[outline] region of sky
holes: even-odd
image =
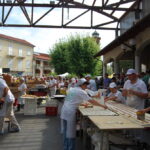
[[[35,45],[34,51],[44,53],[49,53],[49,49],[51,49],[55,43],[59,41],[61,39],[67,38],[68,36],[77,34],[84,35],[88,35],[92,36],[92,34],[95,30],[91,29],[87,30],[83,29],[67,29],[41,28],[22,28],[13,27],[15,28],[5,27],[0,27],[0,34],[4,34],[18,38],[23,39]],[[41,25],[57,25],[61,24],[61,10],[60,8],[58,9],[56,8],[38,22]],[[6,23],[15,24],[27,24],[27,20],[21,10],[20,7],[16,7],[14,8],[13,8],[6,21]],[[101,48],[103,48],[108,44],[115,39],[115,31],[105,30],[96,30],[99,34],[101,38],[100,45]],[[85,10],[74,9],[70,9],[69,11],[69,15],[68,16],[68,11],[66,8],[64,11],[64,22],[67,23],[81,13],[85,11]],[[80,17],[76,20],[69,25],[81,25],[79,26],[86,25],[90,25],[90,12],[89,12],[84,15]],[[111,21],[110,18],[106,17],[95,12],[93,14],[93,24],[95,25],[106,22]],[[42,16],[41,15],[48,11],[51,8],[35,8],[34,11],[34,21],[35,21]],[[46,3],[50,1],[48,0],[35,0],[35,2],[37,1],[41,1],[42,3]],[[26,8],[29,14],[30,17],[31,15],[31,8],[26,7],[28,8]],[[91,4],[93,0],[85,0],[86,4],[90,3]],[[6,17],[8,10],[9,12],[9,7],[7,8],[6,6],[5,11],[5,15]],[[117,16],[121,16],[123,12],[117,12],[119,13],[115,14]],[[2,11],[2,7],[0,7],[0,14]],[[114,2],[114,0],[110,0],[110,2]],[[75,0],[80,2],[82,0]],[[26,0],[29,2],[32,0]],[[116,2],[120,0],[115,0],[115,2]],[[115,23],[113,27],[116,27]]]
[[[0,29],[0,33],[3,34],[4,34],[18,38],[23,39],[35,45],[34,51],[37,52],[45,53],[49,53],[49,49],[51,49],[55,43],[59,42],[60,39],[62,39],[66,38],[71,35],[75,35],[77,34],[84,35],[88,35],[92,36],[92,33],[96,30],[91,30],[67,29],[49,29],[41,28],[13,28],[1,27]],[[104,47],[114,39],[114,31],[101,31],[97,30],[97,31],[100,35],[101,39],[101,48],[103,48]]]

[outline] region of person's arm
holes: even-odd
[[[92,99],[92,100],[87,101],[96,106],[104,107],[103,108],[107,109],[107,106],[105,105],[100,104],[98,101]]]
[[[8,92],[9,88],[7,87],[6,86],[3,90],[3,94],[1,98],[0,97],[0,101],[3,101],[1,102],[5,101],[5,98]]]
[[[128,94],[128,90],[127,89],[123,89],[122,92],[122,96],[127,96]]]
[[[128,90],[129,93],[133,95],[137,96],[141,98],[147,98],[148,97],[148,93],[144,93],[132,90],[131,88],[130,90]]]
[[[145,113],[149,112],[150,111],[150,107],[143,109],[138,111],[138,112]]]
[[[113,97],[107,97],[105,98],[105,102],[110,101],[108,100],[113,100],[113,101],[117,100],[117,97],[115,96],[111,96]]]

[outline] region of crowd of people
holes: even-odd
[[[65,77],[63,78],[59,76],[57,77],[52,76],[46,77],[41,78],[41,80],[46,87],[47,87],[49,96],[52,97],[57,94],[62,94],[62,91],[67,91],[67,93],[64,104],[61,111],[62,126],[62,130],[64,135],[64,150],[75,150],[75,115],[78,107],[83,101],[87,101],[93,104],[93,105],[97,105],[102,107],[107,108],[105,104],[108,101],[113,100],[122,103],[131,107],[137,109],[137,111],[146,112],[150,111],[150,107],[145,108],[145,99],[148,99],[148,92],[150,89],[150,73],[148,70],[146,74],[142,73],[139,76],[135,70],[136,69],[130,69],[124,74],[114,74],[112,78],[109,78],[107,72],[104,77],[98,78],[94,78],[89,74],[85,76],[69,78]],[[4,117],[8,117],[12,123],[13,131],[20,132],[20,127],[15,117],[13,110],[13,103],[15,99],[8,86],[4,80],[0,77],[0,134],[3,134],[3,129]],[[19,103],[17,111],[20,111],[20,108],[23,108],[24,104],[24,100],[20,97],[28,92],[28,88],[26,82],[32,79],[27,77],[20,77],[20,83],[18,87],[19,96],[17,97]],[[98,91],[98,89],[106,89],[104,101],[106,102],[103,104],[101,104],[97,101],[93,98],[102,96]]]

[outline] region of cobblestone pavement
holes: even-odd
[[[44,113],[44,108],[38,108],[38,112],[37,115],[33,116],[25,116],[23,113],[23,112],[16,113],[16,117],[21,127],[21,132],[15,133],[8,133],[7,128],[7,124],[5,124],[5,134],[2,136],[0,136],[0,150],[63,150],[62,145],[62,137],[60,133],[60,120],[58,116],[46,116]]]

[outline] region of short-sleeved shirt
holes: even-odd
[[[91,99],[83,89],[79,87],[73,87],[75,88],[70,88],[66,97],[65,100],[64,104],[61,111],[61,119],[67,120],[70,121],[75,119],[75,114],[78,107],[83,101],[87,101]]]
[[[123,103],[124,103],[124,97],[123,97],[121,92],[117,90],[117,92],[115,93],[110,92],[107,97],[115,97],[113,96],[117,97],[116,101]]]
[[[8,87],[6,82],[4,82],[6,81],[0,78],[0,98],[4,97],[3,96],[4,88]],[[6,96],[5,97],[6,102],[13,102],[15,98],[14,97],[10,90],[8,90],[8,92]]]
[[[48,85],[50,86],[52,86],[58,82],[54,79],[53,79],[49,81]],[[51,90],[56,90],[56,86],[52,87],[49,89]]]
[[[136,83],[132,84],[130,80],[127,80],[124,85],[123,89],[127,89],[128,90],[130,89],[135,91],[144,93],[148,93],[146,85],[141,79],[138,79]],[[134,108],[139,110],[144,108],[144,99],[135,95],[129,95],[128,97],[127,95],[126,103],[127,105]]]
[[[24,83],[22,83],[18,88],[19,92],[20,90],[20,95],[19,96],[25,95],[26,93],[27,92],[23,90],[27,89],[27,85]]]
[[[89,81],[89,85],[87,86],[88,88],[89,89],[93,91],[97,91],[97,88],[95,80],[91,79]]]

